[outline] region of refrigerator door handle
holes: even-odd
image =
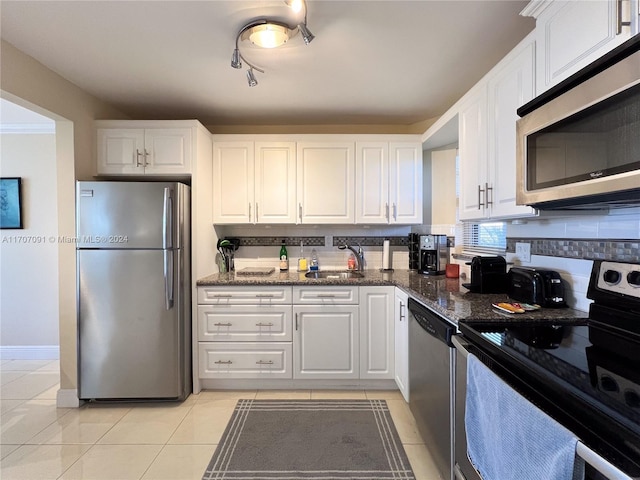
[[[164,273],[165,295],[165,302],[166,310],[170,310],[173,306],[174,302],[174,285],[173,252],[172,250],[164,250]]]
[[[164,197],[163,220],[163,248],[165,249],[173,247],[173,200],[171,194],[171,188],[167,187],[164,190]]]

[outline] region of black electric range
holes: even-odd
[[[459,326],[462,334],[471,344],[469,350],[520,393],[575,434],[588,447],[631,477],[640,477],[640,265],[616,262],[594,261],[588,295],[595,302],[591,305],[588,320],[569,325],[518,322],[510,319],[504,322],[463,323]],[[587,478],[606,478],[596,476]]]

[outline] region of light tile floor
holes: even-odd
[[[55,400],[59,379],[59,365],[58,361],[6,360],[0,362],[0,475],[1,480],[45,480],[49,479],[114,480],[138,479],[151,480],[200,480],[239,398],[274,399],[282,398],[313,399],[327,398],[386,399],[396,427],[418,480],[440,480],[430,456],[418,433],[411,413],[398,391],[346,391],[306,390],[277,391],[269,390],[235,391],[204,391],[179,404],[165,403],[99,405],[87,404],[77,409],[57,409]]]

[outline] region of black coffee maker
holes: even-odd
[[[447,239],[446,235],[420,235],[420,263],[419,272],[428,275],[441,275],[445,273],[446,265],[449,260],[449,250],[447,244]]]

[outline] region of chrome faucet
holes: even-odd
[[[356,271],[364,271],[364,252],[360,244],[358,242],[358,248],[357,250],[353,247],[349,245],[345,242],[344,244],[338,246],[338,248],[342,250],[347,249],[351,250],[354,254],[356,259],[357,265]]]

